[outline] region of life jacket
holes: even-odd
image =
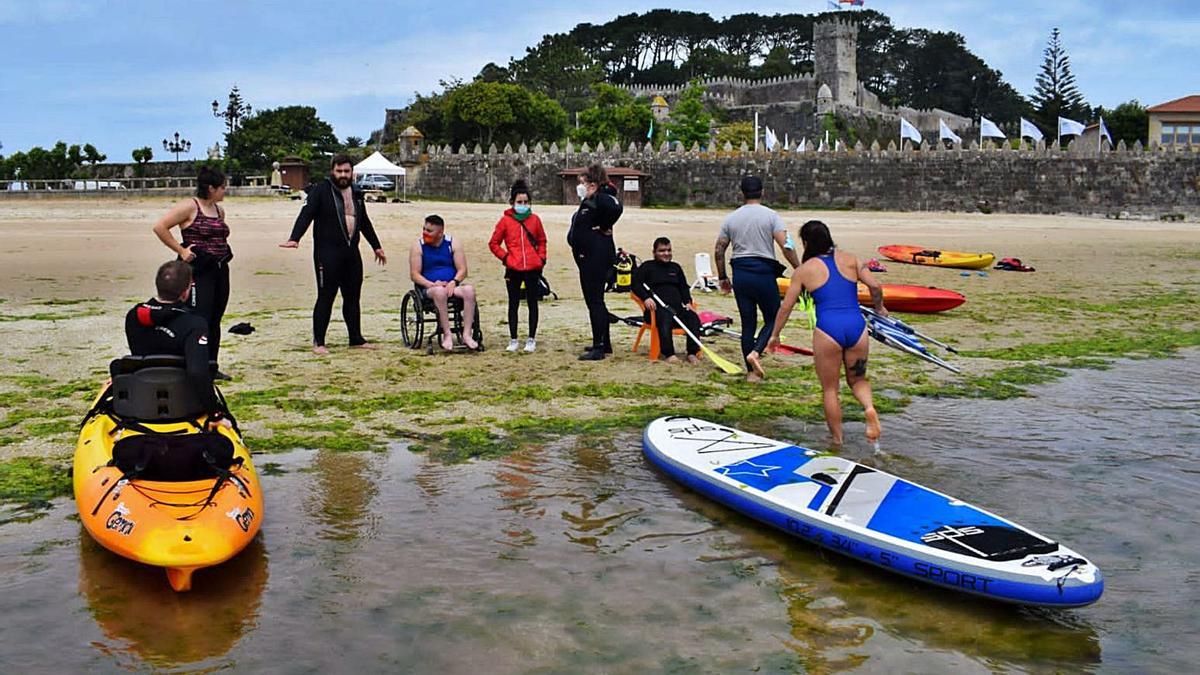
[[[632,287],[632,276],[637,267],[639,262],[636,256],[626,252],[622,249],[618,249],[617,259],[614,265],[615,271],[615,277],[614,292],[629,293]]]
[[[1010,271],[1031,272],[1036,270],[1032,267],[1024,265],[1019,258],[1013,258],[1004,258],[997,262],[993,269]]]

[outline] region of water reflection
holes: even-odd
[[[267,554],[261,536],[255,538],[242,552],[222,565],[195,572],[195,591],[177,594],[167,583],[162,569],[137,563],[116,555],[99,546],[83,529],[79,530],[79,587],[89,610],[106,639],[92,642],[95,649],[119,662],[137,663],[134,654],[147,664],[163,667],[194,663],[224,656],[258,620],[260,600],[268,578]]]
[[[351,452],[338,452],[322,450],[317,452],[310,470],[317,479],[309,485],[314,497],[308,501],[311,516],[319,525],[316,536],[330,541],[351,542],[362,537],[372,537],[377,530],[379,515],[368,508],[378,491],[378,471],[373,465],[375,457],[373,453]]]

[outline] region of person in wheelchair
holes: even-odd
[[[196,400],[210,416],[210,420],[219,419],[220,423],[229,426],[229,421],[220,417],[225,408],[215,394],[209,359],[208,321],[188,310],[187,305],[192,283],[192,268],[180,259],[163,263],[158,269],[155,278],[156,296],[131,308],[126,316],[125,331],[130,351],[133,356],[168,355],[184,357],[187,387]]]
[[[424,221],[421,240],[414,243],[410,250],[410,276],[418,292],[423,294],[431,300],[436,308],[441,337],[440,346],[447,351],[454,349],[454,334],[450,326],[448,307],[450,298],[459,298],[463,304],[461,342],[468,349],[477,350],[480,346],[474,335],[474,321],[476,313],[476,298],[473,286],[463,283],[469,273],[463,248],[454,244],[452,238],[446,235],[444,221],[439,215],[428,215]]]
[[[669,363],[678,363],[673,342],[673,330],[676,326],[673,315],[678,316],[693,334],[700,334],[700,320],[692,306],[693,301],[689,285],[682,267],[673,261],[673,251],[671,241],[665,237],[658,237],[653,244],[653,259],[643,263],[634,270],[631,290],[643,303],[646,310],[645,319],[649,322],[651,312],[657,312],[656,319],[662,357]],[[687,361],[693,365],[699,362],[700,346],[688,336],[687,341]],[[666,302],[668,307],[657,306],[654,295]]]

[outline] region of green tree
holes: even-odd
[[[1060,30],[1056,27],[1052,31],[1048,44],[1044,51],[1044,59],[1035,84],[1035,91],[1031,98],[1034,119],[1043,129],[1057,129],[1059,116],[1083,122],[1091,117],[1090,108],[1077,88],[1066,51],[1061,42]]]
[[[779,45],[770,49],[759,68],[757,75],[762,78],[771,78],[791,75],[797,73],[798,69],[792,64],[789,50],[784,45]]]
[[[752,148],[754,141],[754,127],[752,122],[746,121],[739,121],[717,128],[716,142],[718,149],[723,148],[726,142],[730,143],[734,149],[739,149],[743,143]]]
[[[106,154],[100,153],[92,144],[88,143],[83,146],[83,159],[92,166],[93,170],[98,163],[104,162],[107,158]]]
[[[598,83],[593,86],[593,105],[579,113],[579,128],[572,131],[572,138],[578,142],[615,144],[626,145],[631,142],[645,142],[653,117],[649,102],[644,99],[637,99],[625,89],[605,83]]]
[[[694,80],[681,94],[670,114],[671,123],[667,125],[671,140],[683,143],[684,147],[690,148],[695,143],[705,146],[709,145],[712,116],[706,109],[703,101],[704,87]]]
[[[136,164],[134,171],[137,176],[143,176],[145,173],[145,165],[153,159],[153,152],[149,146],[144,146],[141,148],[134,149],[131,153],[132,158]]]
[[[444,112],[455,142],[476,141],[485,148],[494,143],[518,143],[557,139],[564,133],[568,116],[559,104],[543,94],[531,92],[520,85],[479,81],[457,88],[448,95]]]
[[[1149,127],[1148,115],[1145,108],[1136,99],[1120,104],[1112,110],[1099,106],[1096,111],[1097,115],[1103,118],[1106,126],[1113,138],[1114,145],[1123,139],[1128,146],[1140,140],[1144,146],[1148,140],[1147,136]]]
[[[511,61],[508,70],[516,83],[555,99],[571,114],[586,107],[590,98],[592,85],[603,80],[604,71],[600,64],[579,46],[571,36],[563,34],[545,36],[537,46],[526,49],[526,54],[522,59]]]
[[[7,177],[34,180],[49,180],[69,178],[78,170],[83,157],[79,145],[68,146],[65,142],[59,141],[50,149],[35,146],[24,152],[15,152],[5,161]]]
[[[344,146],[349,149],[355,149],[363,147],[363,138],[356,136],[347,136]]]
[[[315,108],[308,106],[287,106],[261,112],[243,120],[239,128],[227,136],[227,157],[250,170],[264,170],[274,161],[286,156],[297,156],[306,160],[312,160],[322,155],[334,152],[340,146],[331,126],[317,116]]]

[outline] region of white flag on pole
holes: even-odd
[[[1037,126],[1024,118],[1021,118],[1021,136],[1031,138],[1035,141],[1042,141],[1044,138],[1042,133]]]
[[[998,126],[986,118],[982,116],[980,120],[981,133],[981,137],[996,138],[1006,139],[1006,135],[1000,130]]]
[[[918,144],[922,143],[923,140],[921,135],[917,128],[902,117],[900,119],[900,133],[901,143],[904,139],[908,139]]]
[[[1110,146],[1115,145],[1102,117],[1099,117],[1099,129],[1101,138],[1105,138],[1109,141]]]
[[[774,150],[778,142],[776,135],[770,127],[764,127],[764,138],[766,150],[769,152]]]
[[[939,140],[949,140],[956,144],[962,145],[962,140],[944,121],[939,118]]]
[[[806,137],[802,137],[802,138],[797,147],[797,152],[805,152],[807,148],[807,141]]]
[[[1085,124],[1065,118],[1058,117],[1058,130],[1059,136],[1082,135],[1085,129]]]

